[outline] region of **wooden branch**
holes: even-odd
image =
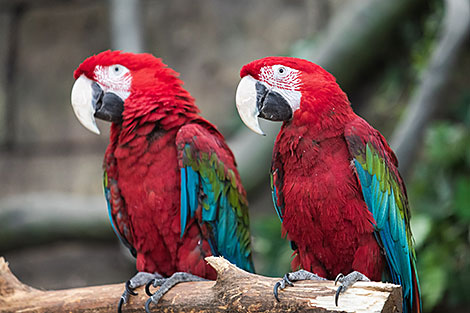
[[[219,312],[223,311],[238,312],[288,312],[295,311],[318,312],[402,312],[401,287],[396,285],[373,282],[369,283],[357,283],[341,296],[338,308],[334,303],[335,285],[330,281],[318,281],[298,282],[295,287],[289,287],[280,292],[280,303],[276,302],[272,294],[273,285],[280,279],[266,277],[245,272],[220,257],[207,257],[207,261],[218,273],[217,281],[183,283],[176,286],[163,297],[158,305],[153,307],[153,311],[176,312],[188,311],[207,312]],[[52,291],[41,291],[22,284],[10,271],[4,259],[0,257],[0,312],[115,312],[121,294],[124,289],[124,284],[119,284]],[[132,297],[129,303],[125,305],[124,312],[143,312],[144,304],[147,299],[144,290],[141,288],[137,290],[138,296]]]

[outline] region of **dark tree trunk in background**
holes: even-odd
[[[9,33],[8,40],[5,44],[7,45],[6,70],[5,99],[5,108],[3,126],[2,124],[4,137],[1,143],[8,151],[15,149],[17,125],[17,106],[15,92],[16,73],[19,37],[19,29],[21,24],[21,20],[24,12],[24,5],[20,3],[19,5],[13,6],[9,9]]]
[[[140,0],[110,0],[110,10],[111,36],[112,48],[116,50],[122,50],[128,52],[140,53],[144,51],[143,36],[142,13],[142,5]]]
[[[422,145],[424,131],[436,112],[436,108],[440,105],[448,105],[443,97],[446,85],[450,78],[453,69],[455,68],[459,53],[463,49],[465,42],[468,42],[468,36],[470,32],[470,2],[467,0],[445,0],[445,14],[442,24],[440,38],[429,62],[428,68],[425,71],[421,82],[410,102],[406,113],[401,121],[396,127],[391,140],[391,146],[395,151],[399,160],[399,165],[401,173],[405,176],[409,175],[415,155]]]

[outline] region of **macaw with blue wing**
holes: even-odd
[[[88,129],[99,134],[94,117],[111,122],[110,142],[105,154],[104,167],[104,189],[112,226],[118,237],[136,258],[136,266],[139,273],[126,283],[126,289],[118,306],[118,311],[137,287],[146,284],[149,294],[149,283],[160,287],[150,298],[146,305],[147,312],[151,302],[156,303],[174,285],[180,282],[216,278],[216,272],[203,260],[207,256],[222,256],[246,271],[254,272],[251,254],[248,209],[245,191],[241,183],[234,158],[223,137],[213,125],[198,115],[199,111],[190,95],[183,87],[175,72],[150,54],[135,54],[116,51],[106,51],[86,59],[74,73],[76,81],[72,90],[72,104],[77,118]]]
[[[336,279],[340,284],[335,297],[336,305],[340,293],[359,280],[386,281],[401,285],[403,289],[403,312],[421,312],[420,292],[413,241],[409,223],[410,215],[405,186],[397,168],[398,164],[396,157],[381,134],[353,112],[346,94],[342,91],[332,75],[316,64],[301,59],[285,57],[268,57],[249,63],[243,67],[240,74],[242,78],[237,90],[236,99],[240,116],[247,126],[255,132],[262,134],[257,117],[284,122],[275,142],[271,171],[274,206],[282,222],[283,231],[291,241],[295,254],[292,264],[292,270],[303,269],[286,275],[274,286],[274,296],[279,300],[279,289],[283,289],[294,281],[304,279]]]

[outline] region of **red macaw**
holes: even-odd
[[[136,258],[136,267],[139,273],[127,282],[118,307],[119,311],[135,288],[149,282],[162,287],[147,301],[146,310],[151,302],[157,303],[163,294],[177,282],[216,278],[216,272],[205,262],[204,257],[219,254],[243,269],[253,272],[246,193],[241,183],[234,158],[223,137],[213,125],[198,115],[199,111],[190,95],[183,87],[177,73],[150,54],[135,54],[116,51],[106,51],[86,59],[73,73],[76,80],[72,90],[71,101],[76,116],[85,127],[99,135],[94,117],[111,122],[110,142],[104,157],[104,187],[111,223],[118,237]]]
[[[271,170],[273,199],[275,208],[282,222],[283,232],[288,234],[295,252],[291,268],[304,270],[287,274],[274,288],[275,296],[278,300],[278,290],[295,280],[321,278],[335,279],[341,283],[334,298],[337,304],[338,295],[358,280],[388,281],[402,285],[404,312],[418,312],[422,309],[413,240],[409,224],[410,214],[405,186],[397,168],[397,158],[381,134],[353,112],[346,94],[340,89],[333,76],[316,64],[301,59],[286,57],[268,57],[248,63],[241,70],[241,79],[236,96],[237,108],[244,123],[255,132],[262,134],[257,117],[284,122],[275,142]]]

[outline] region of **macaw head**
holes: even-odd
[[[124,53],[120,51],[105,51],[88,58],[74,71],[75,82],[71,94],[71,102],[75,114],[84,127],[99,135],[99,130],[96,124],[95,118],[116,123],[121,123],[127,119],[135,119],[149,113],[159,107],[172,105],[170,94],[179,96],[187,101],[188,105],[192,105],[193,101],[189,94],[181,87],[182,82],[177,78],[178,74],[167,66],[159,59],[150,54]],[[144,97],[139,101],[133,101],[137,97]]]
[[[319,66],[306,60],[290,57],[267,57],[252,62],[244,66],[240,71],[241,80],[237,88],[236,97],[236,103],[239,114],[244,123],[252,130],[258,134],[265,135],[259,126],[258,117],[273,121],[285,121],[308,119],[313,120],[324,118],[326,114],[334,114],[335,110],[342,109],[342,105],[349,107],[349,102],[332,75]]]

